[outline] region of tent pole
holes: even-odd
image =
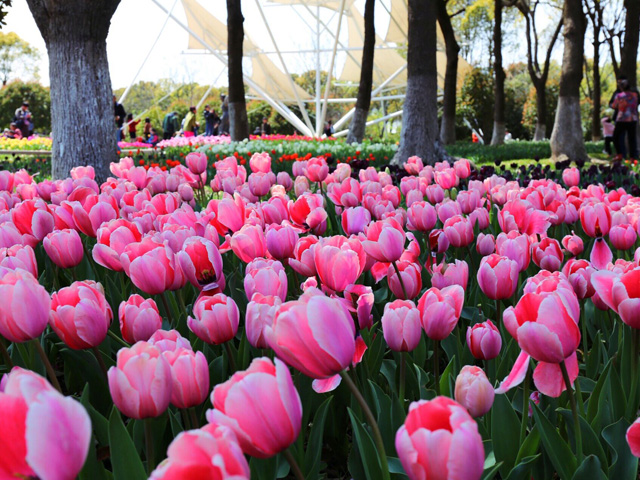
[[[400,116],[404,113],[400,110],[373,120],[366,122],[366,126],[373,125],[380,122],[386,122],[386,120]],[[337,137],[342,137],[347,135],[350,130],[346,129],[336,133],[332,136]]]
[[[118,101],[121,103],[125,100],[132,87],[155,47],[161,36],[176,5],[179,0],[175,0],[167,14],[163,24],[155,40],[148,51],[143,61],[128,87],[125,90]]]
[[[321,131],[320,116],[321,116],[320,105],[321,78],[320,75],[320,9],[319,4],[316,8],[316,78],[316,90],[315,94],[316,104],[316,121],[315,136],[319,136],[319,132]]]

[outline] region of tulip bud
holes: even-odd
[[[82,261],[84,253],[81,239],[77,231],[71,229],[55,230],[48,234],[43,240],[43,245],[47,254],[56,265],[62,268],[69,268],[77,266]]]
[[[489,411],[493,404],[495,394],[494,390],[485,373],[481,368],[474,366],[466,365],[462,369],[456,379],[455,386],[455,400],[465,407],[473,417],[480,417]]]
[[[209,344],[221,344],[230,340],[236,335],[239,323],[239,311],[237,306],[233,299],[223,294],[219,293],[212,296],[205,296],[197,300],[193,308],[194,318],[189,316],[187,322],[189,329],[205,342]]]
[[[489,319],[486,322],[478,323],[473,326],[468,327],[466,336],[467,344],[474,358],[484,360],[490,360],[497,357],[501,349],[502,341],[498,328]]]
[[[395,351],[412,351],[417,347],[421,338],[422,331],[420,321],[420,312],[412,301],[404,300],[396,300],[385,305],[384,312],[381,321],[385,340],[391,349]]]
[[[134,343],[140,341],[147,341],[158,330],[162,329],[162,319],[159,313],[158,307],[153,299],[145,299],[141,296],[137,294],[132,294],[127,301],[121,302],[118,310],[118,314],[121,332],[124,340],[130,343]]]

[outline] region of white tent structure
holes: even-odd
[[[249,95],[263,99],[299,131],[305,135],[320,137],[326,117],[328,104],[334,102],[355,102],[355,98],[349,99],[329,99],[329,88],[333,82],[359,83],[364,35],[364,19],[356,4],[359,0],[243,0],[243,13],[246,19],[259,20],[262,27],[261,36],[249,29],[245,20],[244,61],[244,80],[249,89]],[[407,38],[407,0],[376,0],[376,42],[374,58],[372,101],[383,101],[398,98],[398,94],[390,96],[389,89],[402,90],[406,87],[406,60],[401,53]],[[171,18],[189,34],[188,49],[192,51],[207,51],[226,66],[227,28],[222,19],[226,19],[226,6],[224,0],[215,0],[213,13],[196,0],[180,0],[186,19],[182,20],[175,13],[178,0],[173,0],[169,8],[159,0],[150,0],[166,13],[166,21],[157,37]],[[303,64],[302,70],[316,70],[315,90],[309,93],[295,82],[291,74]],[[287,9],[290,17],[295,13],[298,24],[291,26],[288,39],[272,28],[278,15],[282,16],[283,9]],[[446,60],[442,36],[438,30],[437,64],[439,83],[442,87]],[[335,122],[336,136],[346,135],[346,127],[353,113],[353,109]],[[471,67],[460,57],[459,62],[459,77],[463,78]],[[402,115],[401,111],[373,120],[368,125]],[[309,111],[315,107],[315,122],[310,118]],[[304,37],[307,46],[294,45]],[[147,55],[145,63],[155,45],[157,38]],[[380,19],[386,24],[379,28],[378,24]],[[144,62],[131,83],[132,85],[143,66]],[[291,109],[292,104],[296,106],[299,114]],[[324,84],[321,74],[327,72]],[[121,99],[129,92],[128,88]]]

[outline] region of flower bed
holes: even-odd
[[[640,447],[640,391],[638,365],[640,358],[640,200],[637,183],[624,190],[621,179],[637,182],[636,172],[619,166],[604,173],[562,164],[556,182],[542,166],[498,176],[490,166],[475,169],[466,159],[427,167],[415,156],[400,170],[381,171],[357,162],[328,165],[324,155],[291,163],[292,173],[276,172],[271,153],[252,154],[244,166],[234,155],[214,163],[206,154],[195,152],[165,169],[124,158],[111,166],[112,178],[98,186],[92,167],[75,167],[68,179],[35,181],[26,171],[0,171],[0,374],[0,473],[6,477],[143,479],[196,478],[423,478],[636,479]],[[594,175],[612,175],[596,184]]]
[[[44,150],[48,151],[51,150],[52,140],[47,137],[33,136],[28,138],[14,139],[0,137],[0,150],[22,150],[26,151],[39,150]]]

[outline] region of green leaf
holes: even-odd
[[[94,409],[90,402],[89,385],[86,385],[80,398],[80,402],[85,408],[89,414],[95,435],[99,443],[100,444],[105,446],[109,444],[109,428],[107,419]]]
[[[541,439],[545,450],[558,474],[562,480],[571,480],[577,468],[577,462],[573,453],[566,442],[560,436],[554,425],[552,425],[536,404],[532,404],[533,408],[533,415],[537,426],[540,432]]]
[[[451,385],[450,378],[451,378],[455,360],[456,356],[452,356],[451,360],[445,369],[440,377],[439,382],[440,389],[441,395],[445,396],[452,397]]]
[[[497,462],[502,462],[502,466],[500,470],[505,477],[515,464],[518,453],[520,440],[519,439],[520,422],[511,404],[506,395],[496,395],[491,412],[491,431],[494,451]]]
[[[352,448],[358,448],[362,461],[362,463],[367,479],[378,479],[382,478],[382,471],[377,450],[371,437],[368,432],[359,421],[352,410],[348,407],[348,413],[350,417],[354,433],[354,440]]]
[[[599,400],[602,393],[603,389],[607,382],[610,368],[612,364],[612,359],[606,365],[596,384],[596,385],[590,397],[589,397],[586,415],[589,422],[592,423],[598,412]]]
[[[603,437],[610,447],[611,451],[612,462],[608,472],[609,478],[617,480],[632,480],[637,478],[638,460],[631,452],[626,440],[626,432],[630,424],[626,419],[622,418],[620,420],[604,428],[602,432]]]
[[[146,480],[147,476],[142,462],[136,452],[134,444],[123,424],[118,410],[113,406],[109,420],[109,433],[110,457],[113,469],[113,474],[114,480]]]
[[[572,480],[607,480],[607,476],[603,472],[600,463],[598,459],[595,455],[588,455],[584,460],[574,475]]]
[[[586,420],[582,417],[579,417],[582,440],[582,449],[585,456],[594,455],[598,458],[599,463],[604,470],[608,469],[608,463],[605,452],[598,438],[593,430]],[[575,436],[572,412],[566,409],[558,409],[557,411],[564,417],[570,438],[573,444],[575,444]]]
[[[510,471],[508,476],[506,480],[528,480],[532,478],[531,471],[534,463],[543,455],[539,453],[535,455],[525,457]]]
[[[324,426],[329,406],[334,396],[330,396],[318,408],[314,417],[312,426],[310,431],[308,443],[304,458],[304,473],[306,479],[311,480],[318,478],[321,466],[321,458],[324,430]]]
[[[250,462],[251,480],[275,480],[278,472],[278,460],[279,456],[276,456],[266,459],[251,458]]]

